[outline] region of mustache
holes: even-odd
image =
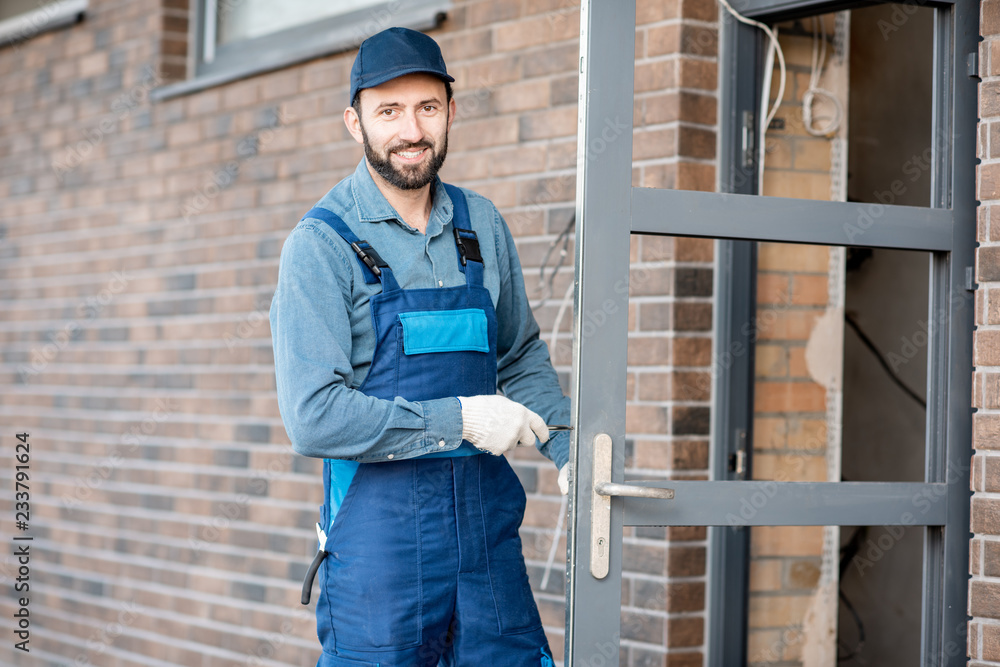
[[[433,150],[434,146],[431,142],[425,140],[413,143],[403,143],[397,144],[387,149],[387,153],[391,153],[403,151],[407,151],[422,148],[427,148]]]

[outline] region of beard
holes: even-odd
[[[402,190],[414,190],[423,188],[435,179],[446,158],[448,144],[446,132],[443,139],[440,152],[435,149],[435,144],[428,140],[413,143],[401,142],[386,148],[383,154],[379,154],[372,146],[363,124],[361,124],[365,156],[374,170],[391,185]],[[424,149],[425,147],[430,153],[429,159],[414,165],[396,165],[391,160],[391,153],[396,152]]]

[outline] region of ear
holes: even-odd
[[[357,113],[353,107],[349,105],[344,112],[344,122],[347,129],[358,144],[363,144],[363,135],[361,130],[360,119]]]
[[[453,96],[449,103],[449,111],[447,129],[450,133],[451,125],[454,120],[457,113],[457,105],[454,97]]]

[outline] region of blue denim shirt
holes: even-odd
[[[377,399],[358,392],[370,366],[376,344],[368,299],[381,291],[381,283],[367,284],[351,247],[324,222],[306,217],[292,230],[281,251],[278,282],[269,313],[273,345],[279,410],[294,450],[307,456],[369,462],[401,459],[458,448],[462,440],[461,406],[457,398],[417,401]],[[505,396],[532,409],[550,424],[569,423],[570,401],[563,394],[529,305],[514,241],[501,215],[488,199],[463,188],[485,265],[484,284],[492,297],[498,320],[498,386]],[[465,284],[465,275],[460,271],[451,226],[453,205],[439,178],[431,185],[433,205],[425,235],[406,224],[378,190],[363,159],[353,174],[336,185],[315,205],[333,211],[388,262],[402,289],[447,287]],[[561,431],[539,449],[559,467],[568,461],[569,434]]]

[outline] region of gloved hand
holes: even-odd
[[[560,470],[557,479],[558,486],[562,495],[568,495],[569,487],[569,482],[570,464],[566,462]]]
[[[520,404],[500,395],[481,395],[469,397],[457,397],[461,405],[463,424],[462,438],[482,450],[495,455],[501,455],[519,445],[530,446],[534,445],[536,436],[542,442],[547,442],[549,435],[546,423],[540,416]]]

